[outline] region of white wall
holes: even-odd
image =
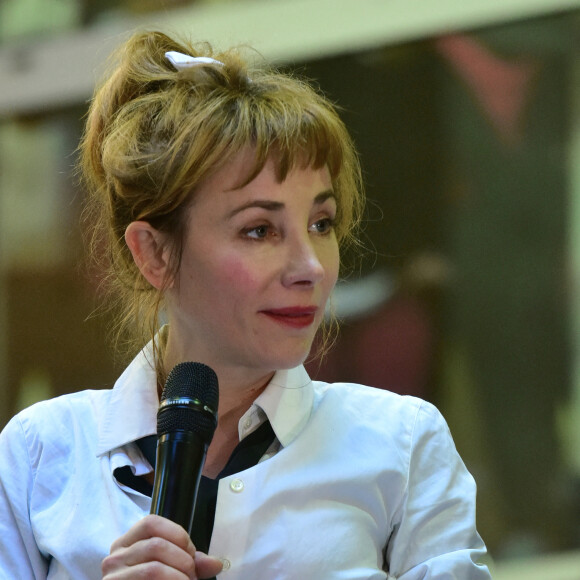
[[[313,57],[351,52],[458,30],[462,30],[571,9],[580,8],[580,0],[278,0],[238,0],[231,2],[196,3],[191,7],[135,19],[120,16],[86,30],[57,35],[51,39],[16,41],[0,46],[0,76],[2,88],[0,92],[0,116],[29,111],[46,110],[56,106],[80,103],[90,96],[96,73],[109,53],[125,34],[136,26],[153,25],[188,33],[198,38],[220,44],[250,43],[270,60],[303,60]]]

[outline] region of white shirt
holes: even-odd
[[[396,580],[489,580],[488,568],[476,563],[486,550],[475,528],[475,484],[457,453],[445,421],[433,406],[421,400],[354,384],[312,382],[303,367],[279,372],[239,422],[240,438],[252,432],[267,415],[280,443],[280,450],[248,470],[220,480],[210,553],[225,562],[219,580]],[[14,417],[0,435],[0,579],[101,580],[100,565],[112,542],[150,511],[151,499],[118,483],[112,472],[118,467],[130,466],[138,476],[152,470],[133,441],[155,432],[158,401],[155,375],[142,352],[123,373],[112,390],[84,391],[36,404]]]

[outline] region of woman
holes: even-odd
[[[113,72],[94,95],[81,148],[81,168],[92,197],[88,215],[95,226],[94,246],[108,262],[109,289],[122,308],[118,332],[132,331],[137,342],[149,341],[110,390],[80,392],[36,405],[16,416],[4,430],[0,445],[1,571],[9,577],[74,579],[189,578],[275,579],[490,578],[487,569],[475,562],[486,550],[475,529],[475,485],[456,452],[443,417],[428,403],[359,385],[312,382],[301,365],[308,356],[339,273],[339,249],[353,242],[362,207],[359,164],[350,138],[331,104],[306,84],[263,66],[248,65],[235,50],[215,54],[209,46],[179,43],[160,33],[137,33],[119,51]],[[145,442],[156,433],[156,410],[167,373],[182,361],[199,361],[215,369],[220,384],[219,423],[206,459],[192,536],[170,520],[149,514],[153,465]],[[247,440],[260,452],[250,460]]]

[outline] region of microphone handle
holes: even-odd
[[[181,525],[191,535],[196,500],[203,467],[208,447],[199,435],[191,431],[172,431],[160,436],[158,440],[154,487],[152,497],[151,513],[165,517]]]

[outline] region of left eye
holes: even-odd
[[[324,234],[329,232],[333,227],[334,223],[332,219],[328,218],[324,218],[313,223],[311,229],[317,233]]]

